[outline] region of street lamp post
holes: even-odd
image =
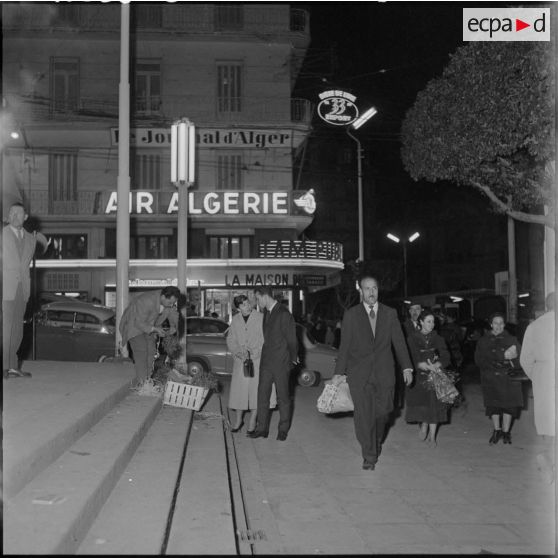
[[[354,121],[347,129],[347,133],[357,144],[357,174],[358,196],[358,204],[359,256],[358,258],[360,262],[364,262],[364,241],[363,218],[363,204],[362,171],[362,150],[360,141],[351,133],[351,129],[356,130],[366,123],[369,119],[377,113],[377,110],[373,107],[371,107]]]
[[[385,236],[389,239],[396,243],[402,243],[403,251],[403,264],[404,286],[404,298],[407,298],[407,244],[413,242],[421,235],[417,232],[415,232],[406,239],[401,239],[395,235],[389,233]]]
[[[188,189],[193,183],[195,179],[195,126],[185,117],[171,125],[171,180],[178,189],[178,215],[177,238],[177,278],[179,290],[186,296],[187,281],[186,274],[187,246],[187,224],[188,202]]]

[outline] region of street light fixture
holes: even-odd
[[[359,260],[360,262],[364,261],[364,242],[363,219],[363,203],[362,180],[362,158],[363,158],[361,145],[359,140],[351,133],[350,129],[357,130],[362,126],[372,117],[378,112],[376,108],[371,107],[355,120],[347,129],[347,133],[357,144],[357,168],[358,190],[358,215],[359,237]]]
[[[396,243],[402,243],[403,249],[403,257],[404,271],[403,269],[404,277],[404,298],[407,298],[407,244],[415,241],[421,234],[417,232],[415,232],[406,239],[401,239],[395,235],[391,233],[387,233],[386,237]]]
[[[185,117],[171,125],[171,180],[178,189],[178,214],[177,243],[177,277],[179,290],[186,296],[187,281],[186,276],[187,239],[188,188],[192,185],[195,179],[195,125]]]

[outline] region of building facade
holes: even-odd
[[[292,310],[303,314],[305,296],[311,291],[334,285],[343,266],[342,246],[339,242],[301,240],[303,231],[311,224],[316,203],[312,192],[293,190],[293,163],[310,130],[312,102],[292,97],[291,92],[310,40],[308,14],[287,4],[131,3],[130,42],[130,247],[129,285],[132,292],[177,283],[177,190],[170,180],[170,125],[185,116],[196,125],[196,180],[189,192],[187,275],[189,301],[197,313],[214,312],[225,318],[230,316],[233,295],[266,283],[282,291]],[[116,223],[119,131],[118,126],[121,37],[120,33],[121,5],[117,3],[3,3],[3,82],[4,86],[2,178],[5,208],[14,200],[24,201],[31,216],[31,225],[51,240],[46,255],[37,261],[37,291],[74,293],[115,306],[116,252]]]

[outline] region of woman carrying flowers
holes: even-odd
[[[436,431],[439,423],[447,422],[449,405],[438,399],[435,387],[436,378],[440,377],[444,378],[443,371],[450,363],[451,359],[445,340],[434,331],[435,319],[434,313],[428,310],[423,310],[417,320],[421,329],[410,334],[407,340],[409,349],[416,373],[415,380],[411,386],[406,386],[406,421],[410,423],[420,423],[419,437],[422,441],[427,439],[430,444],[436,445]]]

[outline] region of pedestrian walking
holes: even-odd
[[[406,337],[416,331],[420,331],[421,327],[418,321],[418,319],[422,311],[422,304],[412,301],[408,309],[408,313],[409,315],[403,323],[403,327]]]
[[[132,354],[136,375],[136,384],[140,384],[151,376],[156,350],[157,336],[162,337],[175,334],[178,328],[178,319],[177,302],[181,294],[177,287],[170,286],[160,290],[148,291],[135,296],[127,307],[122,316],[119,329],[122,337],[122,346],[129,344]],[[170,327],[167,332],[162,326],[167,319]]]
[[[547,312],[528,325],[524,335],[520,356],[520,363],[525,372],[532,382],[535,425],[538,435],[555,436],[555,345],[556,341],[555,332],[555,293],[550,293],[545,300]]]
[[[2,236],[3,279],[2,298],[3,332],[3,377],[30,377],[31,374],[20,369],[17,353],[23,338],[24,315],[31,291],[30,266],[38,243],[42,246],[43,252],[47,247],[47,240],[42,234],[38,233],[31,234],[22,227],[29,217],[22,203],[15,203],[10,206],[8,214],[8,224],[3,227]]]
[[[389,416],[394,407],[395,373],[395,365],[392,348],[403,370],[404,381],[408,385],[412,380],[412,366],[402,330],[395,310],[378,302],[379,285],[377,279],[371,276],[364,276],[359,282],[362,298],[362,302],[346,311],[342,322],[340,347],[334,374],[346,374],[349,387],[354,406],[354,420],[356,436],[361,446],[364,470],[373,470],[378,459]]]
[[[519,417],[520,410],[523,406],[523,397],[521,383],[511,379],[507,372],[519,367],[520,344],[516,338],[504,330],[505,319],[502,313],[495,313],[489,317],[490,330],[481,337],[477,343],[474,356],[475,362],[480,370],[482,393],[487,416],[491,417],[493,424],[493,431],[489,439],[489,444],[496,444],[502,438],[504,444],[511,444],[511,429],[512,419]]]
[[[263,327],[264,340],[260,363],[260,373],[258,389],[257,420],[256,430],[248,436],[252,438],[268,437],[269,429],[270,411],[269,406],[273,383],[275,385],[280,416],[279,420],[277,440],[283,441],[287,439],[291,418],[291,405],[289,389],[289,379],[291,370],[298,362],[296,328],[293,316],[283,304],[274,299],[272,289],[266,285],[254,290],[257,302],[260,308],[264,308]]]
[[[434,369],[446,369],[452,360],[445,341],[435,330],[435,318],[434,313],[428,310],[423,310],[417,320],[421,329],[410,334],[407,340],[412,360],[416,372],[414,384],[406,386],[406,422],[411,423],[420,423],[419,438],[435,446],[438,425],[448,421],[448,404],[439,401],[429,378],[430,371]]]
[[[227,335],[227,346],[233,357],[233,366],[228,405],[230,409],[235,410],[236,414],[232,432],[237,432],[243,427],[243,419],[245,410],[250,412],[247,434],[254,432],[256,427],[258,390],[261,354],[264,341],[263,330],[263,314],[254,309],[247,296],[243,295],[234,296],[233,303],[238,312],[233,316]],[[244,363],[248,357],[253,361],[253,377],[246,377]],[[273,384],[269,405],[273,409],[276,405],[275,387]]]

